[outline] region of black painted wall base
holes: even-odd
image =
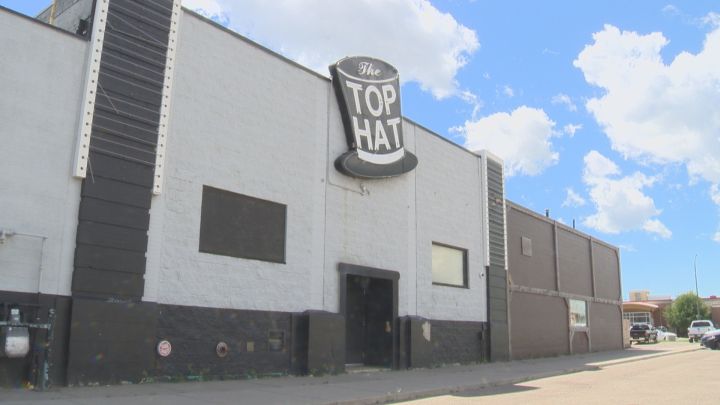
[[[400,329],[400,368],[408,368],[429,367],[448,364],[485,362],[489,360],[488,324],[484,322],[433,320],[415,316],[406,316],[399,318],[398,322]]]
[[[156,342],[155,333],[158,314],[157,304],[145,302],[119,302],[82,298],[73,298],[72,315],[70,328],[69,355],[67,377],[69,385],[106,384],[116,384],[126,382],[142,382],[152,375],[154,367],[154,346]]]
[[[44,314],[52,307],[56,309],[56,323],[50,370],[51,383],[57,385],[117,384],[122,382],[165,381],[192,379],[239,379],[264,375],[341,373],[345,371],[345,320],[342,315],[323,311],[308,311],[297,313],[209,308],[159,304],[145,302],[127,303],[85,298],[76,298],[0,291],[0,302],[20,304]],[[431,320],[414,316],[405,316],[396,319],[398,369],[428,367],[446,364],[488,361],[489,342],[486,323]],[[0,387],[19,387],[31,380],[32,356],[22,359],[0,358]],[[172,353],[167,357],[160,357],[156,352],[156,345],[162,339],[172,343]],[[217,356],[216,345],[224,341],[229,349],[225,357]],[[42,332],[36,335],[38,344],[45,341]]]
[[[155,341],[168,340],[172,346],[172,353],[167,357],[161,357],[155,353],[151,354],[155,364],[153,375],[157,379],[182,379],[191,378],[214,379],[225,378],[234,379],[266,375],[280,375],[289,373],[291,361],[291,349],[293,340],[292,313],[282,312],[239,310],[169,305],[160,304]],[[223,357],[218,356],[216,349],[219,342],[223,342],[228,346],[227,354]]]

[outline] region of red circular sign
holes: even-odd
[[[169,341],[165,340],[158,342],[157,348],[157,352],[160,356],[165,357],[169,356],[171,354],[172,348],[172,347]]]

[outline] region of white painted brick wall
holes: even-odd
[[[70,295],[81,181],[71,178],[71,162],[74,151],[87,47],[87,42],[0,9],[0,115],[0,229],[11,229],[18,233],[29,234],[47,237],[44,246],[40,237],[17,235],[0,244],[0,290]]]
[[[416,171],[392,179],[362,180],[346,177],[333,168],[334,159],[348,149],[337,103],[329,81],[314,75],[196,17],[186,13],[181,22],[169,132],[164,193],[152,200],[145,300],[175,304],[285,311],[313,309],[339,310],[338,263],[343,262],[400,272],[399,313],[451,320],[485,320],[485,282],[482,269],[483,257],[479,160],[475,156],[448,143],[407,121],[404,125],[406,149],[417,154],[420,162]],[[203,184],[288,205],[286,265],[199,253],[198,244]],[[430,276],[432,240],[467,248],[470,253],[470,289],[432,286]]]
[[[433,319],[486,321],[486,283],[484,267],[484,254],[480,164],[480,159],[428,133],[423,128],[417,128],[418,155],[423,157],[424,164],[417,167],[417,204],[418,226],[417,248],[418,278],[418,315]],[[431,269],[432,260],[431,247],[433,242],[468,249],[468,288],[461,288],[433,285]]]

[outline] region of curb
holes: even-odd
[[[702,346],[685,350],[678,350],[633,357],[617,360],[612,360],[604,362],[588,363],[579,367],[573,367],[559,370],[537,373],[520,377],[503,379],[491,382],[439,388],[418,391],[406,392],[388,393],[383,395],[371,396],[366,398],[343,401],[336,401],[325,403],[325,405],[362,405],[381,404],[420,399],[463,392],[516,384],[533,380],[552,377],[586,371],[595,371],[607,366],[611,366],[679,354],[703,350]]]

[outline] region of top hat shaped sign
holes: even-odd
[[[346,175],[362,178],[382,178],[400,175],[414,169],[418,162],[415,156],[404,148],[398,72],[394,67],[383,61],[368,57],[347,57],[330,66],[333,83],[343,119],[349,150],[335,161],[336,168]]]

